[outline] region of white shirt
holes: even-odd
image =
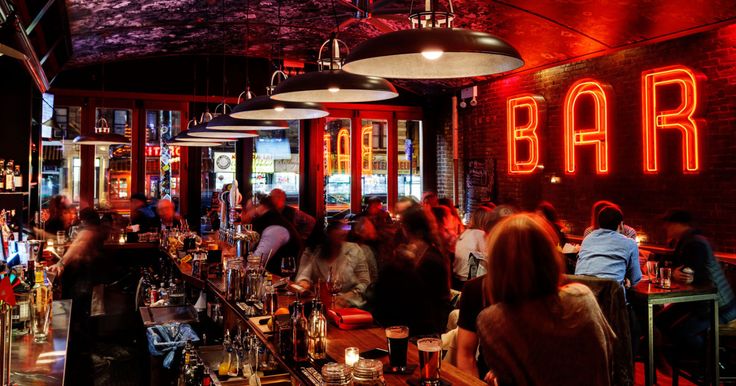
[[[256,256],[260,256],[264,265],[268,263],[264,259],[272,257],[281,247],[288,243],[290,236],[288,230],[282,226],[278,225],[272,225],[265,228],[262,233],[260,240],[256,249],[253,253]]]
[[[453,264],[453,275],[458,279],[462,281],[468,280],[469,266],[469,257],[472,252],[477,257],[485,258],[485,232],[478,229],[466,229],[460,236],[457,241],[455,249],[455,258]]]

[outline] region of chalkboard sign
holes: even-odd
[[[493,190],[495,167],[495,159],[469,159],[465,168],[465,212],[469,213],[481,203],[494,200],[493,194]]]

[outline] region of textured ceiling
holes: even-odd
[[[335,29],[336,21],[340,26],[339,37],[352,46],[366,39],[392,30],[408,28],[407,16],[412,0],[333,0],[315,0],[66,0],[73,45],[73,55],[69,65],[76,66],[128,59],[177,54],[215,54],[244,55],[268,58],[274,56],[274,42],[280,41],[286,58],[315,61],[317,48]],[[606,50],[613,49],[736,19],[736,0],[507,0],[503,1],[455,0],[456,26],[489,32],[506,40],[518,49],[526,63],[522,70],[545,66]],[[366,18],[357,18],[360,7],[368,7],[373,14]],[[457,82],[445,82],[444,86],[458,86]],[[282,22],[279,28],[279,7]]]

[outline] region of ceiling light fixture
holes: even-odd
[[[105,118],[101,118],[97,120],[94,128],[95,132],[90,134],[83,134],[76,137],[73,141],[74,143],[82,145],[127,145],[131,143],[128,138],[122,135],[113,133],[110,128]]]
[[[283,130],[289,128],[288,122],[281,120],[250,120],[234,118],[227,114],[227,109],[231,109],[229,105],[223,103],[223,104],[217,106],[215,110],[216,115],[213,119],[206,123],[206,129],[209,130],[243,131],[262,130]],[[217,111],[221,105],[223,113],[217,116]],[[240,95],[238,99],[238,105],[240,102]],[[248,92],[242,92],[241,96],[246,93]]]
[[[404,79],[440,79],[482,76],[509,71],[520,67],[525,63],[516,49],[504,40],[488,33],[452,27],[454,17],[452,1],[448,0],[449,8],[446,12],[435,9],[437,0],[425,0],[425,12],[410,12],[411,29],[392,32],[370,39],[357,46],[348,56],[343,69],[355,74]]]
[[[288,77],[283,71],[277,70],[272,74],[271,81],[271,85],[267,90],[267,95],[259,96],[248,99],[234,107],[230,116],[238,119],[261,120],[293,120],[322,118],[330,114],[322,104],[311,102],[291,102],[272,99],[270,96],[271,92],[277,87],[275,82],[277,78],[287,79]]]
[[[334,37],[323,43],[319,50],[318,59],[319,71],[302,74],[286,79],[277,86],[271,98],[283,101],[302,102],[349,103],[379,101],[397,97],[398,93],[393,85],[385,79],[373,76],[367,76],[349,73],[342,70],[343,61],[340,56],[340,47],[341,43],[347,50],[347,45]],[[330,52],[329,67],[325,70],[322,58],[323,52],[328,45]]]
[[[243,131],[221,130],[209,129],[207,128],[208,122],[196,124],[193,127],[181,133],[177,137],[183,138],[185,137],[194,138],[204,138],[217,141],[222,140],[229,141],[233,141],[240,138],[248,138],[257,137],[258,133],[255,131]]]

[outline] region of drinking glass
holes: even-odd
[[[56,243],[62,245],[66,243],[66,232],[64,231],[57,231],[56,234]]]
[[[334,309],[336,305],[336,298],[338,294],[342,292],[343,284],[338,275],[331,267],[328,275],[327,282],[328,289],[331,295],[331,304],[330,308]]]
[[[657,268],[658,264],[657,261],[653,261],[649,260],[646,262],[646,266],[648,278],[650,283],[656,283],[657,281]]]
[[[671,282],[672,268],[668,267],[662,267],[664,268],[660,268],[659,273],[660,272],[661,287],[667,289],[671,288]]]
[[[290,281],[294,280],[293,276],[296,272],[296,260],[294,256],[283,257],[281,264],[281,272],[282,276],[286,278]],[[289,291],[288,291],[286,296],[291,296],[295,294]]]
[[[418,340],[417,344],[419,355],[420,377],[420,384],[425,385],[440,385],[440,379],[441,357],[442,341],[438,338],[424,338]]]
[[[385,329],[387,340],[389,355],[389,361],[390,365],[394,371],[398,370],[402,371],[406,371],[407,354],[409,338],[409,328],[406,326],[392,326]]]

